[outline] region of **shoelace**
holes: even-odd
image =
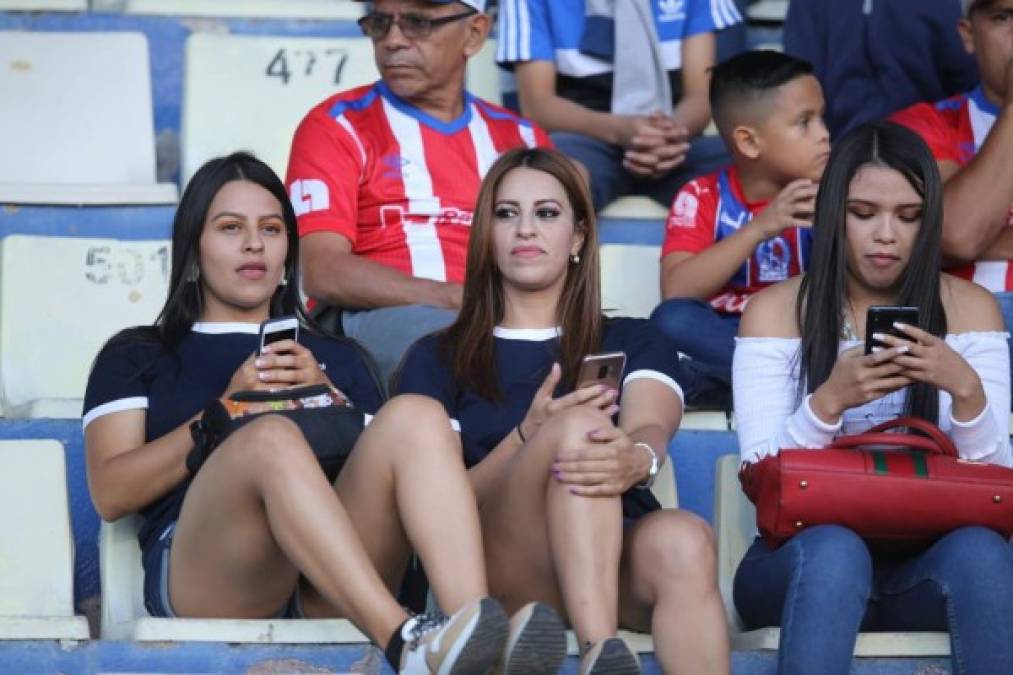
[[[450,617],[442,614],[423,614],[415,617],[414,622],[409,631],[410,637],[409,641],[412,647],[417,647],[423,637],[428,634],[444,626],[449,621]]]

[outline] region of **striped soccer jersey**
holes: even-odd
[[[680,190],[673,202],[667,221],[662,256],[678,251],[697,254],[737,231],[765,208],[769,202],[747,202],[742,191],[736,168],[731,167],[715,173],[703,176],[688,183]],[[767,286],[803,272],[808,265],[811,245],[811,230],[792,227],[760,244],[723,287],[709,302],[716,311],[732,314],[742,313],[750,297]]]
[[[341,234],[351,242],[353,253],[419,278],[462,283],[472,214],[482,177],[501,153],[513,147],[551,146],[545,132],[515,114],[465,93],[464,113],[450,123],[435,119],[397,97],[382,81],[332,96],[311,110],[296,130],[288,170],[287,184],[298,219],[300,236],[322,231]]]
[[[980,86],[970,92],[954,96],[932,104],[918,103],[893,115],[891,119],[912,129],[923,138],[938,161],[952,161],[961,166],[965,165],[976,155],[990,132],[998,113],[997,107],[987,100]],[[980,261],[946,271],[963,278],[972,280],[993,292],[1013,291],[1013,265],[1008,261]],[[1013,225],[1013,205],[1011,205],[1008,224]]]

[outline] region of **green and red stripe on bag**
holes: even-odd
[[[962,527],[976,525],[996,530],[1007,538],[1013,535],[1013,469],[960,458],[950,438],[936,426],[918,418],[903,417],[876,426],[863,433],[837,438],[825,449],[781,449],[778,454],[744,466],[739,476],[744,492],[756,506],[758,531],[774,547],[807,527],[833,523],[849,528],[867,540],[900,543],[928,543],[946,533]],[[903,427],[909,429],[908,433],[889,431]]]

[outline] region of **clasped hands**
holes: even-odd
[[[638,115],[622,117],[622,130],[620,134],[620,144],[625,150],[622,164],[625,169],[634,175],[656,179],[666,174],[684,161],[690,147],[688,130],[670,116],[658,111],[646,116]]]

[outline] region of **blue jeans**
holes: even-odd
[[[581,162],[591,175],[591,191],[596,211],[600,210],[616,198],[629,194],[641,194],[652,198],[668,208],[677,191],[685,183],[703,174],[710,173],[730,164],[731,160],[721,138],[717,136],[699,136],[691,141],[690,148],[683,163],[659,179],[642,178],[629,173],[622,165],[624,149],[594,138],[571,132],[556,132],[550,135],[557,148],[568,156]]]
[[[848,674],[850,667],[858,630],[950,631],[954,673],[978,675],[1013,672],[1013,546],[992,530],[976,527],[959,528],[920,552],[903,556],[872,555],[865,542],[849,529],[830,525],[806,529],[773,551],[761,538],[755,541],[740,564],[734,582],[734,600],[740,615],[749,628],[781,625],[778,672],[784,675],[797,673]]]
[[[406,305],[358,311],[346,310],[342,311],[342,323],[344,334],[357,340],[375,359],[383,382],[389,386],[390,379],[398,367],[404,354],[415,341],[428,334],[446,327],[457,317],[457,311],[425,305]]]
[[[687,405],[698,407],[714,407],[727,409],[731,408],[731,370],[735,336],[739,328],[740,315],[724,314],[717,312],[707,303],[699,300],[683,298],[674,298],[663,302],[651,313],[650,321],[672,340],[677,350],[688,357],[680,360],[680,374]]]

